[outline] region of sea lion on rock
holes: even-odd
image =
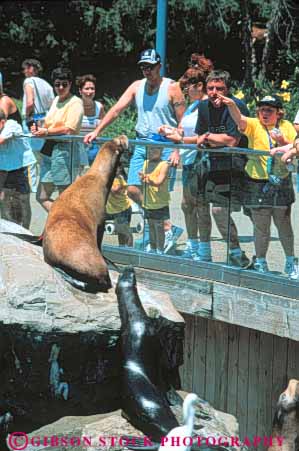
[[[98,154],[90,169],[63,192],[53,204],[48,216],[43,235],[43,249],[45,261],[52,266],[59,269],[71,277],[71,282],[78,283],[78,288],[82,282],[85,290],[91,292],[107,292],[111,285],[108,269],[100,250],[104,228],[106,202],[111,188],[121,153],[128,148],[128,139],[124,134],[119,137],[105,143]]]
[[[144,310],[137,292],[135,273],[133,267],[127,267],[119,277],[116,290],[121,321],[122,382],[122,410],[123,414],[133,426],[140,430],[147,436],[152,437],[155,441],[160,442],[162,436],[166,436],[171,429],[180,426],[168,403],[165,394],[161,389],[159,381],[160,363],[162,352],[161,345],[155,325],[154,319],[149,318]]]

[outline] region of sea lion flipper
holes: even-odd
[[[43,236],[41,235],[37,236],[33,235],[25,234],[10,232],[0,232],[6,235],[8,235],[16,237],[22,240],[38,246],[42,246],[43,240]]]

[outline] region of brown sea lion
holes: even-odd
[[[76,281],[84,284],[84,289],[91,292],[106,291],[112,287],[106,263],[101,253],[101,245],[104,227],[106,201],[109,194],[121,153],[128,148],[128,139],[124,134],[117,138],[105,143],[98,154],[90,169],[63,192],[53,204],[48,216],[43,236],[43,249],[45,261],[52,266],[61,270],[72,278],[71,282]]]

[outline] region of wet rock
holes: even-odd
[[[90,451],[113,451],[125,449],[127,442],[122,436],[139,436],[142,443],[149,444],[150,438],[146,438],[141,432],[137,430],[122,417],[120,411],[116,411],[106,415],[99,415],[83,417],[66,417],[61,419],[56,422],[39,429],[29,434],[27,439],[28,443],[26,451],[35,451],[37,444],[39,450],[50,450],[54,444],[57,451],[63,451],[71,446],[74,451],[82,451],[87,449]],[[209,449],[209,444],[214,449],[231,451],[239,449],[245,450],[246,446],[231,446],[231,442],[227,445],[217,445],[224,442],[223,438],[238,437],[238,424],[234,416],[218,411],[211,407],[205,400],[200,400],[200,406],[197,408],[194,428],[193,445],[194,449],[203,450]],[[181,406],[171,407],[181,425],[182,423],[182,410]],[[198,436],[202,442],[200,447],[196,446]],[[186,397],[186,393],[181,392],[182,397]]]
[[[52,268],[44,262],[42,248],[33,245],[17,237],[18,234],[30,234],[26,230],[15,224],[0,219],[0,417],[9,412],[14,419],[13,430],[31,430],[67,415],[88,415],[115,410],[120,407],[119,366],[120,356],[118,344],[120,325],[116,296],[113,288],[107,293],[90,294],[81,292],[71,286]],[[167,294],[149,290],[138,284],[140,297],[149,316],[157,317],[157,327],[162,344],[170,350],[169,371],[178,374],[178,368],[182,363],[182,354],[184,323],[182,318],[173,307]],[[114,286],[119,275],[112,270],[110,273]]]

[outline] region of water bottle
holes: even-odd
[[[288,172],[294,172],[295,170],[295,166],[293,162],[293,160],[289,159],[291,160],[288,160],[286,164],[286,169],[287,167]]]
[[[45,115],[44,113],[35,113],[32,115],[33,121],[33,122],[36,126],[37,129],[39,127],[37,126],[42,126],[44,121]]]
[[[167,138],[157,133],[151,133],[148,135],[148,139],[156,141],[165,142],[170,142]]]
[[[277,136],[277,137],[282,136],[281,130],[278,128],[274,128],[270,131],[273,133]]]

